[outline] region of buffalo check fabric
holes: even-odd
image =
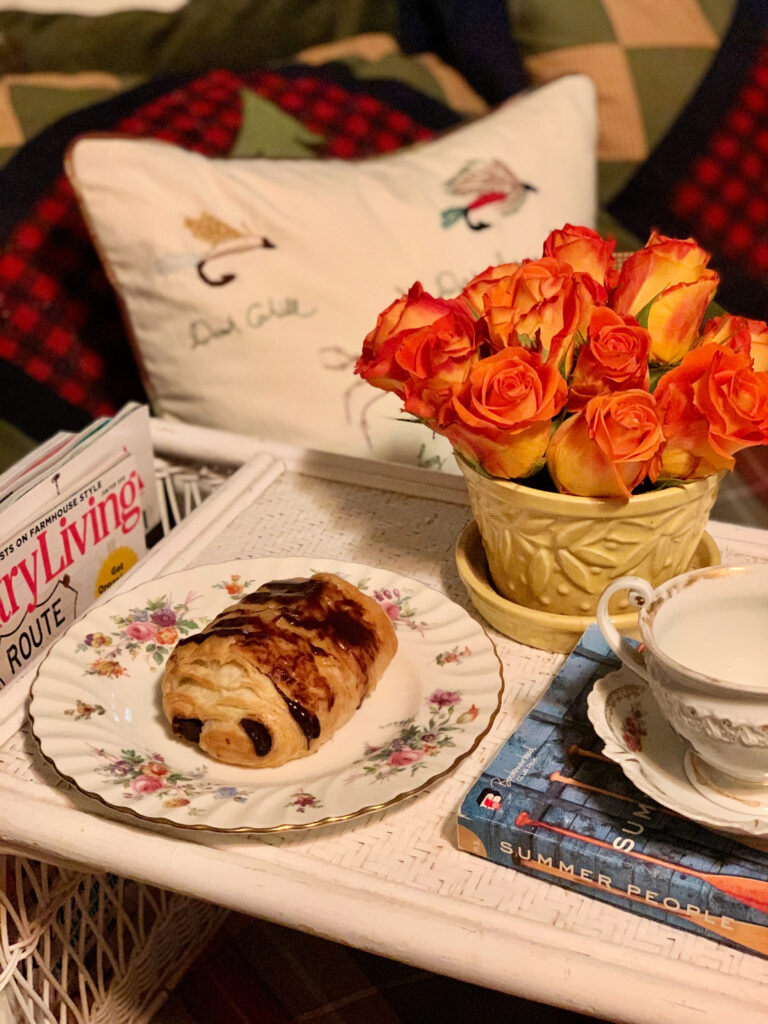
[[[712,254],[711,266],[722,276],[717,299],[731,313],[758,319],[768,318],[768,7],[763,0],[740,0],[734,22],[710,71],[685,110],[646,162],[609,207],[615,218],[642,238],[655,229],[672,236],[692,236]]]

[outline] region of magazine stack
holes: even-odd
[[[116,416],[96,420],[79,434],[60,432],[0,475],[0,723],[24,702],[39,660],[51,644],[93,603],[104,596],[142,557],[160,532],[160,510],[155,482],[148,407],[130,402]]]

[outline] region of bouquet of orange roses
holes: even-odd
[[[768,324],[728,314],[705,319],[719,283],[718,273],[708,267],[710,256],[692,239],[672,239],[656,233],[617,270],[612,241],[587,228],[568,224],[546,237],[541,258],[491,267],[471,280],[456,298],[433,298],[417,283],[379,315],[378,323],[366,337],[354,371],[375,387],[398,394],[406,411],[449,440],[456,452],[482,473],[506,479],[528,478],[544,470],[560,492],[593,497],[629,497],[636,489],[703,477],[732,468],[737,450],[768,442]]]

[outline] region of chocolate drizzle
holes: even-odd
[[[368,673],[377,651],[377,634],[362,621],[363,609],[324,579],[313,577],[309,579],[275,580],[242,597],[238,603],[226,609],[201,632],[182,638],[176,646],[203,643],[209,636],[230,637],[239,645],[250,650],[258,667],[270,680],[305,737],[308,746],[321,735],[320,718],[311,707],[324,702],[330,711],[336,696],[322,670],[322,661],[334,657],[332,648],[350,655],[358,664],[360,671],[360,703],[367,691]],[[243,718],[240,722],[258,756],[265,756],[272,748],[273,739],[268,727],[255,719]],[[199,740],[201,722],[193,738],[195,719],[174,719],[174,730],[189,739]],[[271,604],[274,609],[259,609]]]

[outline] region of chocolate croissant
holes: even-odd
[[[181,639],[167,661],[162,684],[163,711],[175,733],[195,743],[218,761],[253,767],[272,767],[312,754],[351,718],[366,696],[373,691],[398,648],[392,621],[375,600],[335,574],[319,573],[309,578],[271,581],[224,610],[200,632]]]

